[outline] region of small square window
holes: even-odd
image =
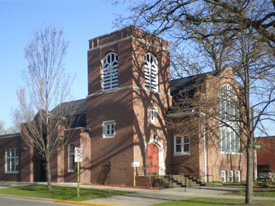
[[[188,136],[174,136],[174,155],[190,154],[190,137]]]
[[[157,122],[158,120],[158,112],[157,107],[151,107],[150,110],[150,119],[152,124],[153,122],[153,124]]]
[[[103,138],[111,138],[115,137],[115,126],[116,124],[114,120],[109,120],[111,121],[104,121],[102,125],[103,129],[103,135],[102,133]]]
[[[226,172],[227,171],[223,170],[221,172],[221,178],[222,182],[226,182]]]

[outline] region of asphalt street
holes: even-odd
[[[58,206],[62,206],[66,205],[62,203],[57,203],[52,201],[52,199],[46,199],[30,198],[26,198],[15,196],[1,195],[0,193],[0,206],[51,206],[49,205]],[[68,206],[75,206],[75,204],[65,204]]]

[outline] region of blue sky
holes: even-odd
[[[16,90],[19,85],[24,85],[22,78],[22,72],[27,66],[27,62],[24,58],[24,47],[30,40],[33,32],[45,26],[50,25],[54,26],[63,30],[65,38],[70,42],[67,55],[64,61],[66,68],[72,75],[76,73],[76,78],[72,87],[72,94],[75,99],[81,99],[86,97],[87,93],[87,60],[88,40],[107,33],[117,30],[113,23],[117,14],[122,14],[127,15],[127,9],[129,5],[128,1],[120,0],[124,2],[116,6],[109,0],[0,0],[0,96],[0,121],[4,122],[6,128],[13,126],[11,115],[11,108],[18,107],[18,102],[16,94]],[[270,130],[270,134],[274,134],[273,126],[266,126]]]
[[[33,32],[47,25],[51,25],[63,30],[65,38],[69,41],[68,53],[64,61],[67,71],[72,74],[76,73],[76,78],[72,87],[72,94],[75,99],[85,98],[87,94],[87,60],[88,40],[95,37],[117,30],[113,24],[117,14],[126,14],[128,6],[126,3],[115,6],[111,1],[91,0],[0,0],[0,69],[0,121],[5,122],[5,127],[7,128],[13,125],[11,115],[11,108],[17,107],[18,103],[16,94],[16,90],[19,85],[24,85],[22,78],[22,70],[27,67],[27,62],[24,57],[24,47],[30,40]]]

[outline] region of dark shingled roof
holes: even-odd
[[[20,133],[14,133],[10,134],[6,134],[0,135],[0,139],[9,138],[19,138],[21,136]]]
[[[178,79],[175,79],[170,81],[170,85],[171,95],[173,96],[178,95],[182,93],[188,92],[190,94],[194,94],[194,93],[202,83],[205,77],[208,75],[218,76],[222,71],[219,72],[215,71],[211,71],[213,72],[209,72],[195,75],[182,78]]]
[[[62,106],[60,107],[69,108],[73,108],[72,113],[69,114],[74,115],[76,115],[86,113],[86,99],[79,99],[81,100],[77,100],[69,102],[62,103],[58,106],[56,107]]]
[[[54,113],[54,112],[57,108],[58,110],[64,108],[65,110],[69,108],[72,108],[72,110],[70,114],[68,115],[73,116],[75,116],[75,121],[71,127],[71,128],[80,127],[86,127],[86,99],[82,99],[78,100],[69,102],[62,103],[52,110],[51,112]]]
[[[172,80],[171,79],[170,85],[171,95],[174,96],[180,94],[184,92],[188,92],[191,91],[196,90],[198,86],[202,83],[203,75],[204,74],[200,74],[198,75],[190,76],[178,79]]]

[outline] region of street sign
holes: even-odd
[[[82,148],[78,147],[77,147],[75,149],[75,162],[82,162],[82,153],[83,155],[82,151],[83,153]]]
[[[78,185],[77,190],[77,197],[81,196],[80,195],[80,190],[79,186],[80,178],[80,163],[78,162],[82,162],[82,157],[83,153],[82,148],[78,147],[75,147],[75,162],[77,162],[77,181]]]
[[[131,162],[131,167],[139,167],[140,166],[140,162]]]

